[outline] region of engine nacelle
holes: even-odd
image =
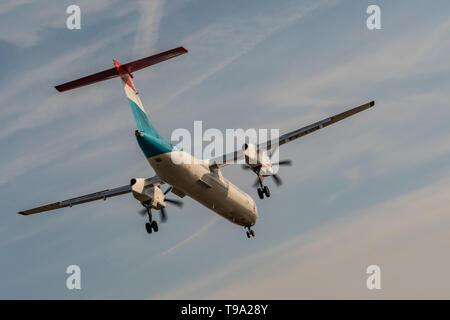
[[[258,165],[258,154],[256,146],[253,144],[247,144],[246,142],[243,146],[243,148],[245,156],[245,160],[247,164],[252,165]]]
[[[246,144],[248,143],[244,144],[243,148],[245,155],[245,160],[247,164],[248,165],[252,167],[259,166],[271,166],[270,158],[267,155],[266,151],[262,150],[257,150],[257,149],[256,145],[252,144]]]
[[[147,202],[153,208],[158,210],[165,207],[165,203],[164,200],[165,196],[161,189],[157,186],[152,185],[146,186],[145,183],[146,179],[142,178],[133,178],[130,182],[130,184],[133,196],[140,202]]]

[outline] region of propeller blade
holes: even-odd
[[[275,155],[276,151],[277,153],[278,147],[275,147],[275,148],[270,150],[269,156],[271,159],[274,153]]]
[[[243,164],[242,163],[241,168],[244,170],[251,170],[251,167],[247,166],[249,165]]]
[[[292,160],[288,159],[287,160],[283,160],[277,163],[274,163],[271,165],[276,166],[276,165],[283,166],[291,166],[292,164]]]
[[[253,186],[253,188],[255,188],[259,186],[259,179],[257,178],[254,183]]]
[[[184,203],[182,201],[174,199],[166,198],[165,197],[165,202],[171,203],[172,204],[181,208],[182,206],[183,208]]]
[[[290,159],[286,159],[288,160],[283,160],[279,162],[279,165],[283,165],[290,166],[292,165],[292,160]]]
[[[166,208],[161,208],[160,213],[161,211],[161,216],[160,214],[161,221],[162,223],[167,221],[167,213],[165,209]]]
[[[164,193],[164,195],[165,195],[170,192],[173,188],[171,185]]]
[[[147,210],[146,209],[142,209],[137,212],[142,216],[146,216],[147,214]]]
[[[274,181],[278,187],[279,186],[282,185],[282,179],[278,176],[280,175],[275,174],[273,176],[272,174],[272,179],[273,177]]]

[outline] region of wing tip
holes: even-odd
[[[372,107],[375,105],[375,101],[373,99],[370,103],[369,101],[369,106]]]

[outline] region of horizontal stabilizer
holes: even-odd
[[[164,61],[188,52],[188,50],[183,47],[179,47],[174,49],[157,54],[122,65],[121,68],[126,72],[130,74],[134,72],[150,66]],[[73,89],[91,84],[105,80],[111,79],[119,76],[119,72],[115,66],[113,68],[90,75],[85,77],[62,84],[54,87],[60,92],[61,92]]]

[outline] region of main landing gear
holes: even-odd
[[[260,199],[264,199],[264,194],[266,197],[270,197],[270,190],[267,185],[266,187],[263,183],[263,179],[261,175],[258,175],[259,184],[260,186],[257,190],[258,195]]]
[[[158,225],[156,221],[154,220],[152,220],[152,215],[151,210],[150,208],[146,208],[149,219],[149,223],[148,221],[145,225],[147,233],[150,234],[153,232],[151,231],[158,232]]]
[[[250,229],[252,228],[248,226],[246,228],[249,230],[247,231],[246,232],[247,238],[254,237],[255,237],[255,233],[254,230]]]

